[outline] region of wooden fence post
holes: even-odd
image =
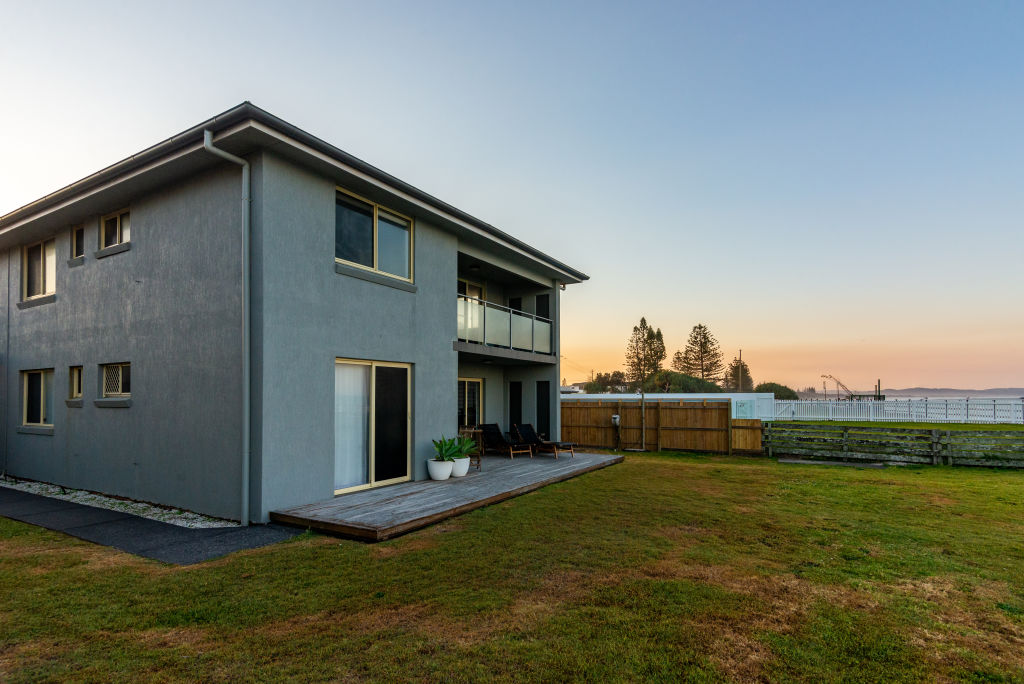
[[[932,455],[931,460],[933,465],[939,464],[941,457],[941,450],[940,435],[938,429],[933,429],[931,432],[931,451]]]
[[[659,453],[662,449],[662,401],[657,401],[657,410],[656,412],[658,425],[657,426],[657,433],[656,437],[657,443],[657,450]]]
[[[727,449],[727,453],[730,457],[733,455],[733,431],[732,408],[732,398],[730,397],[727,403],[727,438],[728,442]]]

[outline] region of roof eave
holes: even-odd
[[[201,141],[205,129],[215,133],[248,120],[259,122],[312,148],[360,171],[445,213],[452,215],[503,242],[510,244],[566,275],[566,282],[580,282],[590,279],[587,275],[555,259],[526,243],[475,217],[415,187],[246,101],[155,145],[0,217],[0,230],[11,224],[22,222],[29,217],[126,174]]]

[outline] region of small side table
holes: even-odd
[[[467,437],[475,441],[476,447],[474,451],[470,453],[470,466],[476,465],[478,471],[482,470],[482,455],[484,450],[483,445],[483,431],[475,428],[460,428],[459,432],[460,436]]]

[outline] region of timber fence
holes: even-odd
[[[985,424],[1024,424],[1024,399],[983,399],[954,398],[950,399],[897,399],[852,401],[846,400],[775,400],[775,420],[822,420],[888,422],[980,423]]]
[[[842,460],[920,464],[1024,468],[1024,431],[1008,430],[999,431],[951,430],[907,428],[892,428],[884,425],[859,427],[851,426],[773,422],[764,427],[764,448],[768,456],[793,456],[816,460]]]
[[[641,403],[639,399],[607,401],[574,401],[563,397],[561,404],[561,439],[585,446],[604,448],[691,451],[728,454],[735,452],[761,453],[762,449],[761,421],[754,419],[731,419],[731,401],[645,401],[646,434],[643,440]],[[612,415],[620,415],[619,426],[614,426]]]

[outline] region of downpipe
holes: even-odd
[[[230,162],[240,165],[242,172],[242,355],[242,480],[240,518],[241,525],[248,526],[250,517],[249,503],[250,475],[250,422],[251,388],[250,366],[251,362],[250,337],[250,248],[251,216],[250,175],[250,163],[244,159],[213,146],[213,133],[209,130],[203,130],[203,145],[205,150]]]

